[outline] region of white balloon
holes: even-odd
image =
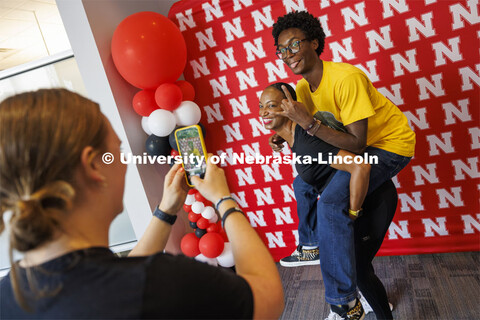
[[[179,106],[173,113],[175,117],[176,124],[180,126],[188,126],[196,124],[200,121],[201,117],[201,113],[200,109],[197,104],[191,101],[183,101]]]
[[[148,126],[151,132],[155,135],[160,137],[164,137],[169,135],[175,128],[176,124],[175,117],[172,112],[163,109],[159,109],[152,112],[148,118]]]
[[[149,126],[148,125],[148,117],[142,117],[141,124],[142,128],[147,135],[151,135],[153,133],[150,130]]]
[[[211,218],[209,220],[210,223],[216,223],[218,220],[218,216],[217,214],[213,214],[215,215]]]
[[[195,196],[192,194],[188,194],[186,198],[185,203],[187,205],[192,205],[196,200],[195,201]]]
[[[197,214],[201,214],[203,212],[204,208],[204,204],[201,202],[197,201],[193,203],[191,208],[193,212]]]
[[[231,247],[231,245],[229,242],[225,242],[224,245],[224,249],[222,253],[216,258],[219,265],[223,267],[231,267],[235,265],[233,254]]]
[[[204,254],[200,254],[196,256],[195,259],[196,260],[200,262],[207,263],[210,265],[214,266],[218,266],[217,260],[214,258],[209,258],[203,255]]]
[[[210,206],[206,207],[205,207],[201,214],[203,218],[209,220],[215,216],[215,210]]]

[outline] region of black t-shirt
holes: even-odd
[[[337,155],[340,149],[331,145],[316,137],[309,135],[302,127],[297,124],[295,128],[294,143],[291,148],[297,155],[302,157],[307,156],[314,160],[311,164],[295,164],[296,169],[302,180],[311,185],[315,188],[317,192],[321,193],[324,189],[336,171],[329,164],[321,163],[319,161],[328,161],[329,157]]]
[[[186,257],[160,253],[155,255],[144,257],[118,258],[107,248],[96,247],[72,252],[36,267],[33,272],[38,289],[55,295],[34,300],[31,290],[25,280],[27,276],[25,269],[20,268],[21,285],[30,304],[34,309],[35,313],[28,313],[21,309],[14,298],[9,275],[0,281],[0,319],[28,318],[55,319],[61,318],[90,319],[150,318],[191,319],[206,318],[210,319],[253,318],[253,297],[251,289],[246,280],[227,269],[213,267]]]

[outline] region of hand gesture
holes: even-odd
[[[163,211],[169,214],[175,215],[180,209],[183,205],[185,201],[188,190],[188,187],[185,180],[184,173],[185,172],[181,164],[175,164],[170,170],[165,177],[164,183],[164,187],[163,196],[159,208]]]
[[[269,139],[269,144],[270,146],[274,152],[281,152],[283,149],[285,140],[277,134],[273,134]]]
[[[226,179],[225,174],[223,169],[218,167],[210,161],[210,157],[214,154],[208,153],[207,165],[204,179],[202,179],[197,176],[192,176],[190,179],[202,196],[213,203],[215,203],[221,198],[226,196],[230,196],[230,191]]]
[[[293,99],[288,90],[285,86],[282,86],[282,89],[286,97],[287,98],[282,100],[282,107],[283,111],[270,111],[271,114],[282,116],[286,117],[295,122],[304,128],[308,126],[312,121],[312,116],[303,104]]]

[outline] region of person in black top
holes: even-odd
[[[293,151],[302,157],[303,163],[296,163],[295,166],[298,173],[304,181],[314,186],[319,193],[323,190],[337,169],[351,173],[350,186],[350,207],[352,211],[360,211],[368,189],[370,170],[370,164],[365,162],[359,163],[353,162],[353,158],[357,155],[333,146],[316,137],[311,133],[315,130],[315,126],[311,127],[311,132],[306,131],[300,126],[286,117],[280,116],[273,116],[272,111],[282,110],[281,104],[286,92],[293,97],[296,92],[287,84],[281,84],[281,88],[277,85],[273,85],[266,88],[261,95],[259,107],[259,114],[263,121],[265,128],[275,131],[277,135],[284,139]],[[358,218],[353,214],[349,214],[352,219]]]
[[[391,306],[388,301],[386,292],[382,283],[375,273],[372,262],[382,243],[396,210],[397,202],[397,193],[393,182],[389,180],[365,197],[368,184],[370,164],[361,164],[329,165],[325,163],[296,163],[296,169],[301,179],[313,186],[317,194],[321,194],[337,170],[343,170],[351,173],[350,188],[351,195],[350,206],[356,208],[363,207],[363,214],[360,218],[350,215],[355,220],[354,229],[356,268],[358,286],[376,315],[377,319],[392,319]],[[282,100],[289,99],[296,100],[295,90],[289,85],[285,83],[275,83],[264,90],[260,98],[259,113],[264,123],[265,127],[273,131],[287,142],[293,152],[298,156],[303,157],[328,159],[327,154],[345,157],[355,155],[335,147],[314,136],[288,118],[270,113],[282,110]],[[306,218],[316,211],[316,205],[312,204],[311,208],[305,205],[297,206],[298,210],[305,210],[309,212],[298,212],[299,219]],[[336,319],[337,314],[332,311],[327,319]]]
[[[102,160],[102,154],[109,151],[117,160],[120,154],[120,141],[108,121],[101,113],[98,104],[65,89],[51,89],[19,94],[0,102],[0,231],[8,231],[12,266],[10,273],[0,281],[0,319],[70,319],[165,318],[169,319],[218,318],[279,318],[284,306],[282,287],[278,271],[269,252],[231,197],[223,170],[208,161],[205,178],[192,177],[192,181],[203,197],[216,204],[232,247],[237,273],[201,263],[189,258],[162,253],[177,213],[183,205],[188,191],[181,166],[175,164],[165,177],[163,197],[143,236],[127,258],[118,258],[108,249],[108,233],[111,222],[124,209],[122,203],[126,166],[118,161],[106,165]],[[25,253],[20,261],[12,261],[12,250]]]

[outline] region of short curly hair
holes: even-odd
[[[278,46],[278,38],[281,32],[287,29],[292,28],[297,28],[303,31],[306,36],[308,40],[312,40],[317,39],[319,44],[318,48],[315,50],[320,57],[324,49],[325,41],[325,34],[318,19],[306,11],[295,11],[278,18],[276,23],[273,24],[272,34],[274,38],[275,46]]]

